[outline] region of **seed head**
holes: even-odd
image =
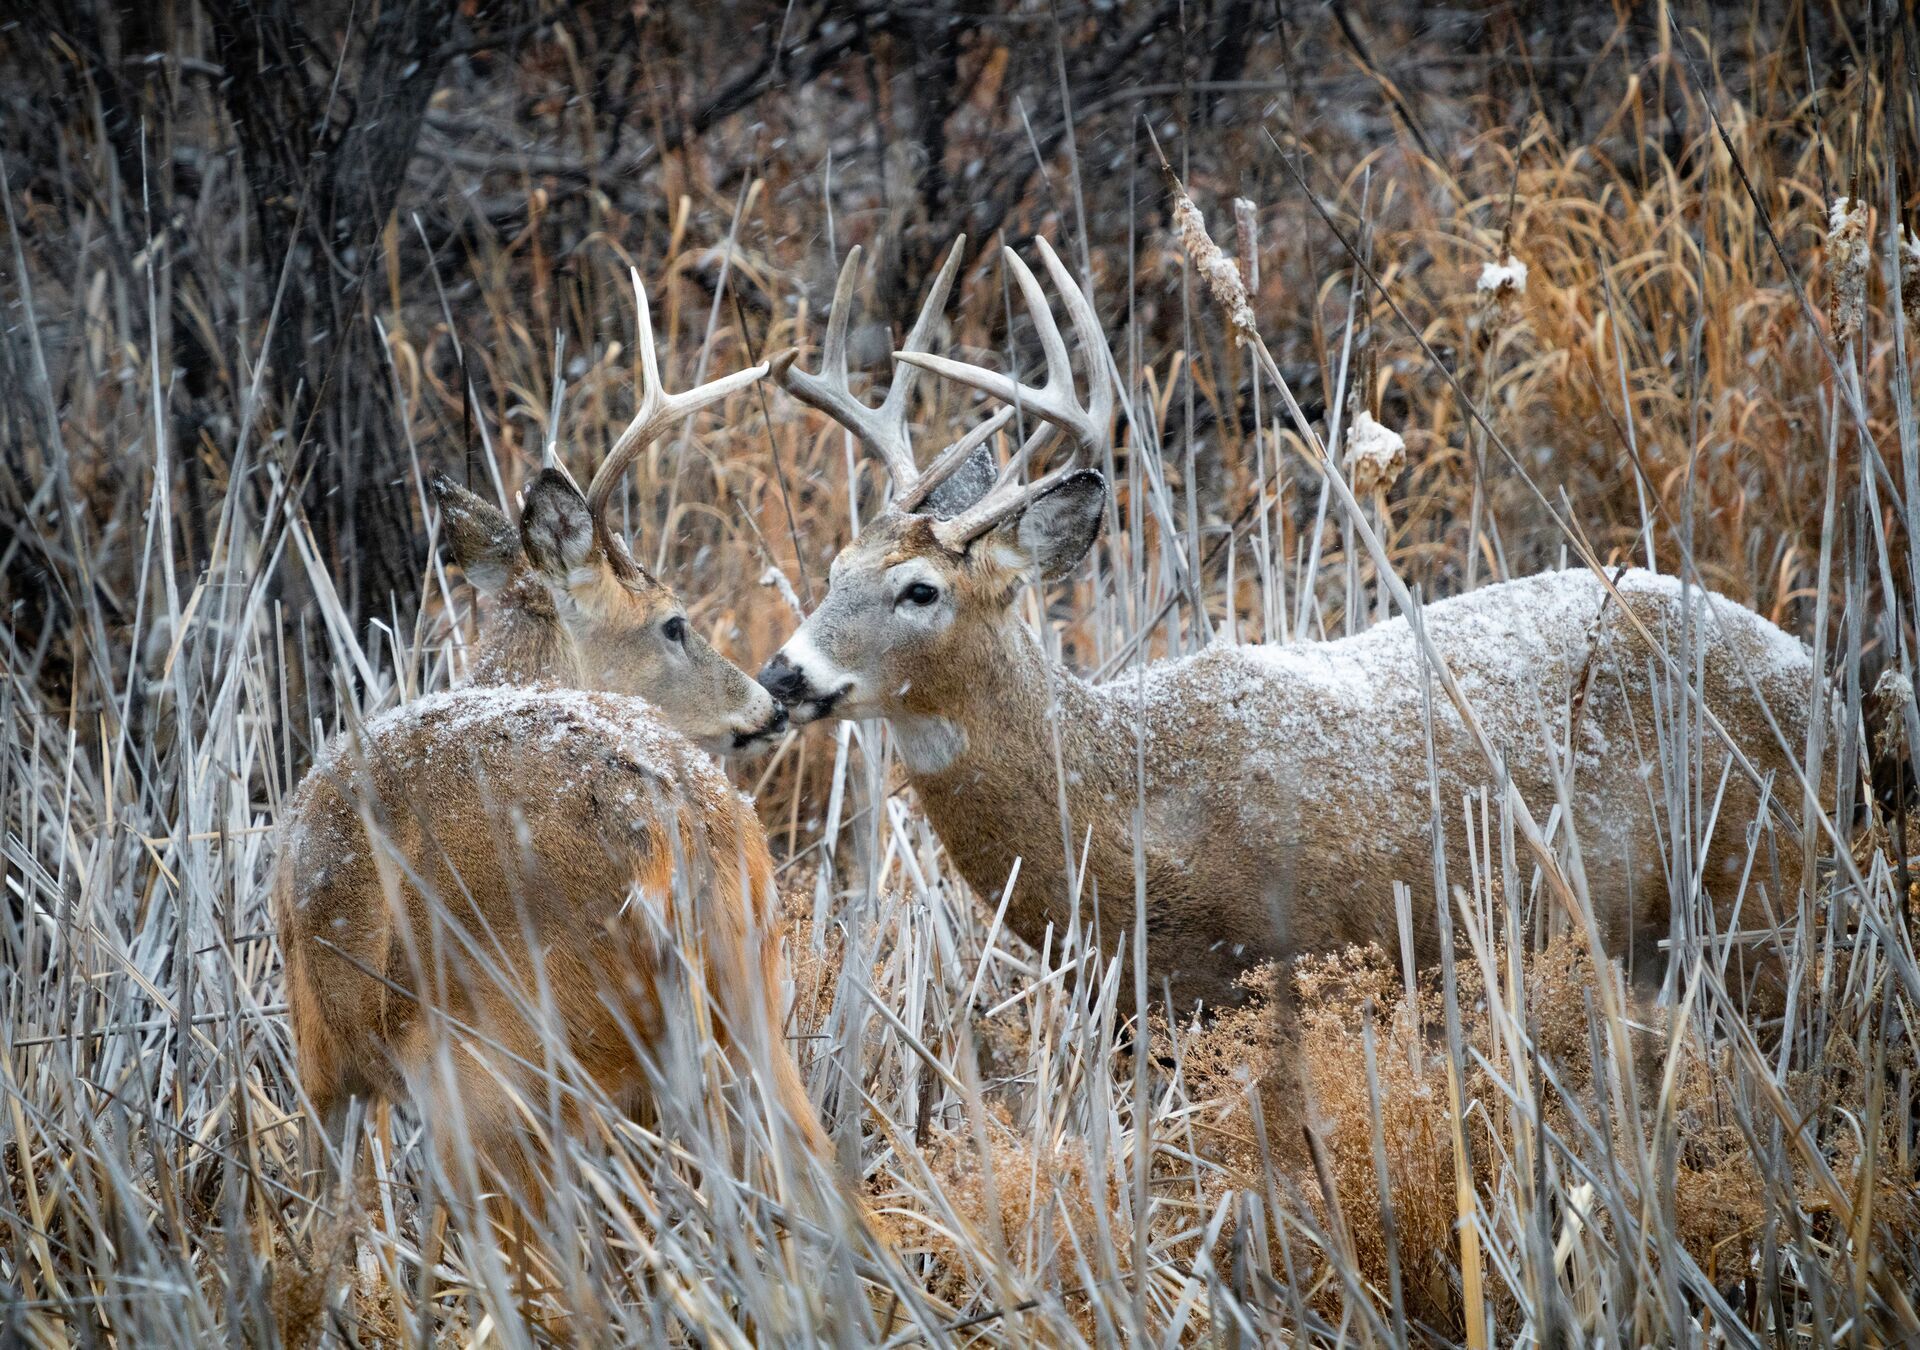
[[[1215,301],[1225,314],[1238,342],[1252,342],[1256,335],[1255,319],[1244,282],[1237,266],[1210,238],[1202,213],[1184,189],[1175,192],[1174,227],[1181,244]]]
[[[1903,224],[1899,251],[1901,298],[1910,333],[1909,341],[1913,340],[1913,330],[1920,327],[1920,237]]]
[[[1835,341],[1843,345],[1859,333],[1864,320],[1867,277],[1870,253],[1867,205],[1844,196],[1835,199],[1829,207],[1829,227],[1826,241],[1828,274],[1831,288],[1830,313]]]
[[[1488,305],[1505,314],[1512,312],[1526,292],[1528,280],[1528,265],[1507,250],[1500,259],[1484,264],[1476,285],[1476,290]]]

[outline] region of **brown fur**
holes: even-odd
[[[615,1103],[631,1108],[645,1102],[649,1083],[639,1052],[664,1058],[668,1018],[688,1015],[671,995],[681,957],[670,944],[677,930],[699,936],[701,975],[717,1010],[721,1046],[743,1073],[763,1063],[799,1143],[831,1167],[831,1151],[771,1007],[783,985],[770,860],[758,820],[709,758],[666,730],[642,704],[615,696],[526,691],[476,714],[477,695],[443,695],[370,724],[361,743],[342,745],[295,793],[273,890],[302,1083],[323,1119],[336,1119],[351,1096],[417,1098],[443,1126],[457,1108],[477,1151],[537,1200],[515,1091],[538,1113],[547,1099],[542,1028],[559,1038],[585,1075]],[[446,1100],[433,1057],[446,1042],[458,1099]],[[682,898],[697,907],[691,916],[672,912]],[[628,909],[630,892],[653,913]],[[609,741],[608,726],[633,733]]]
[[[762,689],[694,634],[666,628],[684,613],[672,590],[634,565],[624,543],[587,520],[578,491],[551,470],[531,489],[517,534],[496,510],[442,479],[437,484],[458,563],[498,595],[474,653],[475,685],[407,705],[336,741],[294,795],[286,814],[273,894],[301,1081],[324,1123],[337,1130],[353,1097],[411,1099],[439,1125],[442,1146],[459,1141],[458,1115],[477,1154],[511,1189],[537,1205],[539,1155],[515,1095],[541,1117],[548,1099],[547,1046],[557,1041],[593,1087],[623,1109],[647,1104],[650,1063],[666,1063],[673,1038],[693,1025],[686,969],[692,965],[714,1012],[717,1041],[743,1080],[768,1082],[792,1140],[833,1175],[832,1153],[773,1008],[784,982],[767,845],[756,815],[688,736],[721,750],[781,729],[785,716]],[[577,1100],[563,1092],[563,1127],[582,1126]],[[860,1200],[853,1201],[871,1233],[885,1235]]]

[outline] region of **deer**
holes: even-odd
[[[785,729],[785,709],[693,629],[673,588],[641,567],[608,513],[615,489],[634,459],[664,432],[763,378],[764,364],[673,394],[661,381],[645,289],[633,271],[644,394],[584,492],[553,462],[524,491],[518,522],[443,476],[434,483],[454,559],[493,606],[476,642],[470,683],[409,702],[335,738],[290,798],[271,889],[300,1083],[325,1131],[341,1144],[353,1102],[401,1101],[438,1123],[443,1166],[452,1177],[463,1140],[500,1183],[505,1205],[540,1208],[542,1151],[522,1123],[522,1104],[549,1101],[551,1046],[561,1045],[603,1099],[626,1111],[657,1104],[657,1068],[694,1021],[687,984],[703,982],[717,1037],[739,1080],[763,1086],[775,1146],[810,1153],[829,1178],[839,1173],[774,1006],[785,981],[772,858],[751,802],[734,789],[713,755],[761,747]],[[856,1221],[884,1245],[880,1221],[852,1194]],[[565,1124],[585,1128],[578,1098],[562,1090]]]
[[[1441,698],[1422,654],[1437,650],[1458,681],[1513,787],[1543,820],[1563,794],[1600,937],[1641,988],[1662,973],[1674,877],[1712,893],[1721,924],[1790,907],[1801,877],[1798,839],[1749,841],[1796,781],[1792,746],[1804,744],[1816,679],[1809,649],[1749,608],[1653,571],[1554,571],[1495,584],[1422,607],[1426,645],[1404,614],[1338,640],[1212,646],[1091,682],[1051,658],[1013,605],[1022,588],[1067,580],[1101,535],[1109,491],[1102,472],[1115,410],[1112,361],[1094,305],[1042,237],[1035,246],[1077,336],[1088,394],[1079,395],[1068,347],[1035,273],[1013,250],[1002,250],[1045,356],[1039,385],[928,350],[952,271],[933,285],[877,410],[854,395],[845,363],[852,255],[830,311],[817,373],[783,353],[773,371],[790,394],[843,425],[886,468],[893,498],[831,562],[827,593],[759,674],[798,726],[825,719],[884,719],[914,794],[959,872],[979,896],[1006,896],[1005,925],[1032,946],[1066,932],[1077,906],[1109,954],[1135,929],[1136,883],[1142,889],[1149,988],[1184,1010],[1242,1002],[1249,968],[1356,945],[1401,950],[1395,883],[1432,886],[1437,812],[1455,858],[1466,852],[1465,799],[1504,785],[1457,709]],[[1001,467],[973,434],[919,466],[907,417],[914,378],[922,370],[983,394],[1031,417],[1040,425]],[[1689,626],[1700,645],[1701,695],[1726,731],[1686,767],[1661,762],[1661,727],[1690,715],[1683,687],[1648,643],[1675,640]],[[1689,799],[1691,781],[1712,811],[1697,858],[1667,837],[1664,805]],[[1423,965],[1438,957],[1439,906],[1414,906],[1413,947]],[[1064,435],[1065,461],[1028,479],[1041,448]]]

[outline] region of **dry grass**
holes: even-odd
[[[1153,1026],[1143,1097],[1108,970],[1076,991],[1070,935],[1042,954],[987,936],[993,898],[971,895],[899,783],[880,727],[815,728],[740,771],[784,863],[792,1032],[812,1091],[908,1250],[890,1273],[792,1216],[811,1179],[759,1148],[753,1091],[713,1079],[643,1124],[596,1103],[587,1138],[561,1149],[545,1246],[552,1296],[523,1301],[485,1224],[435,1221],[461,1194],[403,1111],[364,1123],[358,1191],[326,1190],[292,1070],[265,890],[280,802],[347,707],[363,717],[459,678],[472,622],[466,591],[423,551],[422,613],[350,622],[286,483],[300,472],[272,412],[244,396],[261,341],[183,272],[137,294],[103,263],[71,276],[44,265],[63,208],[15,187],[3,292],[54,359],[9,355],[8,463],[51,494],[22,517],[62,616],[56,631],[10,626],[0,704],[6,922],[0,933],[0,1341],[127,1344],[622,1341],[1234,1342],[1501,1342],[1891,1344],[1917,1336],[1915,914],[1884,821],[1854,830],[1863,763],[1841,745],[1840,852],[1783,941],[1791,1000],[1763,1016],[1742,1007],[1711,943],[1682,951],[1669,1007],[1620,998],[1641,1027],[1608,1018],[1599,988],[1620,975],[1544,917],[1525,877],[1451,858],[1454,960],[1407,983],[1395,952],[1326,953],[1285,974],[1301,996],[1297,1043],[1261,999],[1199,1025]],[[1655,557],[1821,642],[1850,737],[1876,668],[1911,669],[1920,454],[1888,201],[1908,202],[1892,128],[1915,124],[1912,96],[1861,74],[1807,102],[1795,50],[1703,58],[1724,145],[1674,32],[1649,62],[1593,82],[1612,103],[1576,144],[1477,95],[1449,108],[1463,135],[1436,161],[1402,122],[1362,143],[1311,134],[1305,180],[1385,285],[1365,286],[1260,127],[1227,138],[1242,155],[1191,175],[1218,238],[1234,192],[1260,197],[1259,327],[1296,390],[1336,415],[1364,406],[1407,439],[1409,471],[1373,511],[1398,574],[1433,595],[1563,562],[1572,528],[1604,562]],[[531,183],[520,233],[480,232],[433,264],[460,307],[450,330],[432,285],[404,286],[400,225],[375,299],[400,417],[421,466],[462,465],[514,492],[552,429],[576,472],[589,468],[633,404],[626,263],[648,274],[670,381],[817,339],[818,225],[774,179],[721,190],[706,155],[670,156],[664,217],[639,220],[602,194],[553,221]],[[1265,388],[1181,266],[1179,244],[1144,205],[1134,221],[1097,220],[1091,253],[1104,312],[1136,319],[1113,343],[1139,423],[1156,433],[1164,494],[1131,448],[1115,462],[1126,534],[1101,545],[1100,568],[1027,608],[1082,670],[1130,651],[1340,634],[1387,607],[1373,567]],[[699,626],[744,663],[775,649],[794,617],[762,575],[776,568],[807,601],[880,483],[835,429],[772,390],[745,396],[636,465],[628,504],[641,558],[675,581]],[[144,344],[154,309],[171,304],[212,333],[229,402],[189,443],[153,411],[172,358]],[[1826,203],[1844,188],[1872,205],[1861,332],[1838,345],[1827,312]],[[953,305],[952,346],[1013,360],[992,248]],[[187,567],[183,464],[194,460],[208,501],[202,570]],[[1490,303],[1474,282],[1507,249],[1529,265],[1526,293]],[[551,94],[568,67],[543,45],[516,78]],[[547,428],[556,329],[567,333],[561,426]],[[1066,215],[1036,198],[1018,226],[1057,233]],[[943,392],[924,420],[958,427],[969,411]],[[1171,559],[1205,559],[1196,609]],[[210,211],[205,244],[241,246]]]

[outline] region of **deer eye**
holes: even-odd
[[[684,645],[687,633],[686,626],[684,619],[676,615],[666,620],[662,625],[661,631],[666,639],[677,644]]]
[[[923,581],[917,581],[906,587],[901,594],[901,600],[920,606],[932,605],[939,597],[939,591],[935,586]]]

